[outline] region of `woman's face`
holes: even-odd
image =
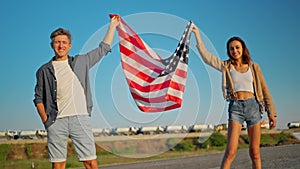
[[[233,41],[229,43],[229,47],[230,55],[233,59],[237,60],[242,59],[243,52],[243,48],[241,42],[236,40],[233,40]]]

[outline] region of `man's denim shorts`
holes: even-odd
[[[259,110],[259,105],[256,100],[255,97],[252,98],[244,100],[230,100],[228,111],[229,113],[229,121],[235,121],[241,123],[239,124],[243,124],[245,120],[247,124],[247,127],[250,127],[256,124],[261,121],[261,114]]]
[[[87,116],[72,116],[61,118],[56,119],[55,123],[47,128],[48,138],[48,144],[49,162],[61,162],[66,161],[67,155],[67,145],[69,138],[71,139],[76,151],[77,155],[79,161],[84,161],[96,159],[96,153],[95,144],[91,127],[90,116],[86,115]]]

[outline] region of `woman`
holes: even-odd
[[[252,162],[252,168],[261,169],[260,144],[261,127],[260,123],[261,119],[261,112],[266,110],[269,118],[270,128],[276,127],[276,112],[272,98],[259,66],[259,65],[251,61],[250,54],[243,40],[238,37],[233,37],[228,40],[227,45],[227,54],[230,59],[223,61],[216,57],[211,53],[207,51],[202,41],[198,27],[194,24],[193,29],[196,38],[198,50],[202,58],[205,63],[222,72],[222,87],[224,98],[229,101],[228,116],[229,114],[228,122],[229,124],[226,151],[224,155],[221,167],[223,169],[229,169],[235,157],[238,146],[238,142],[242,125],[246,120],[249,140],[250,143],[249,152]]]

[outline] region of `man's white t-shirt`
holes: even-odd
[[[80,82],[77,77],[72,70],[69,64],[68,65],[68,60],[63,60],[65,61],[52,61],[52,66],[53,64],[56,79],[57,87],[56,95],[57,95],[58,114],[57,118],[61,118],[69,116],[80,115],[88,115],[86,103],[86,99],[83,88]]]

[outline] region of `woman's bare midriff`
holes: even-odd
[[[240,92],[235,92],[234,95],[235,96],[237,100],[244,100],[254,97],[254,93],[250,92],[242,91],[238,91]]]

